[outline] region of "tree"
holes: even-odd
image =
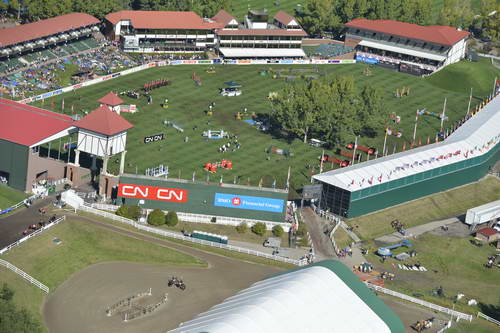
[[[439,24],[444,25],[463,28],[465,29],[470,27],[472,23],[473,18],[473,14],[470,8],[470,2],[466,0],[445,0],[443,7],[439,15],[438,22]]]
[[[280,237],[282,236],[284,232],[283,228],[279,225],[275,225],[274,227],[273,225],[272,232],[275,237]]]
[[[14,291],[5,283],[3,283],[2,288],[0,291],[0,299],[6,301],[11,301],[14,295]]]
[[[109,13],[117,11],[124,9],[124,4],[122,0],[101,0],[97,1],[93,0],[73,0],[73,10],[76,12],[84,12],[99,18],[102,18]]]
[[[300,25],[311,35],[319,35],[325,32],[331,32],[341,28],[341,22],[336,9],[332,0],[308,0],[304,6],[302,11],[297,15]]]
[[[162,225],[166,223],[166,219],[165,215],[162,210],[158,209],[154,209],[148,216],[147,222],[149,224],[157,226]]]
[[[18,310],[12,300],[14,293],[10,287],[4,283],[0,292],[0,332],[32,333],[41,333],[42,331],[40,323],[28,312],[24,309]]]
[[[241,234],[246,233],[248,231],[248,227],[247,223],[243,222],[236,226],[236,228],[237,232]]]
[[[168,226],[173,227],[177,225],[178,223],[178,217],[175,211],[169,211],[166,216],[166,223]]]
[[[123,205],[116,211],[116,215],[124,217],[130,219],[134,220],[138,220],[142,213],[141,207],[137,206],[131,206]]]
[[[27,11],[27,16],[30,21],[45,19],[69,13],[72,11],[72,0],[24,0],[24,5]]]
[[[258,222],[254,224],[251,229],[253,233],[258,234],[256,235],[263,236],[266,232],[267,228],[265,224],[261,222]]]

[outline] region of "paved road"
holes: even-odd
[[[329,258],[337,258],[331,241],[324,231],[327,229],[330,230],[331,228],[328,224],[328,222],[315,214],[313,210],[309,207],[305,207],[302,213],[304,221],[307,225],[309,233],[311,237],[315,252],[317,261]]]
[[[412,238],[433,230],[442,226],[452,224],[460,221],[457,217],[453,217],[447,219],[435,221],[413,227],[406,229],[405,237],[398,232],[396,232],[376,238],[376,241],[387,243],[391,243],[398,242],[404,239]]]
[[[37,223],[42,219],[38,212],[39,207],[40,208],[48,205],[55,199],[51,196],[44,199],[36,201],[33,205],[28,208],[23,208],[7,216],[0,219],[0,249],[5,247],[15,242],[23,237],[22,232],[29,227],[29,225]],[[46,222],[50,216],[46,216],[44,218]]]

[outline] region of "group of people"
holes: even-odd
[[[218,152],[220,153],[224,153],[229,151],[233,151],[233,152],[240,149],[241,148],[241,144],[238,141],[236,137],[231,143],[231,141],[224,144],[218,148]]]

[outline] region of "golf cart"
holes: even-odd
[[[228,81],[230,82],[225,82],[225,85],[226,87],[220,89],[220,94],[223,96],[240,96],[242,92],[241,91],[241,87],[243,87],[234,81]]]

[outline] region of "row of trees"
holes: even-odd
[[[319,138],[327,142],[330,146],[351,141],[354,137],[359,135],[371,137],[375,137],[377,133],[383,132],[384,120],[384,103],[381,90],[371,85],[367,85],[359,90],[356,86],[353,77],[347,76],[340,76],[330,82],[321,80],[314,80],[306,83],[290,84],[285,87],[272,102],[273,106],[273,112],[271,116],[271,124],[274,130],[286,133],[290,138],[297,137],[301,138],[306,142],[309,137]]]
[[[103,18],[106,14],[124,9],[143,10],[189,11],[194,11],[203,17],[211,17],[219,10],[223,8],[229,8],[231,4],[231,0],[96,0],[11,0],[7,3],[0,1],[0,12],[8,12],[14,15],[18,15],[30,22],[57,16],[73,12],[84,12],[99,18]]]
[[[458,27],[472,31],[476,37],[486,38],[496,42],[499,38],[500,30],[500,4],[495,0],[481,0],[479,9],[475,13],[471,7],[471,0],[444,0],[443,6],[437,14],[435,11],[436,7],[433,0],[308,0],[301,11],[297,13],[300,22],[306,31],[312,35],[319,35],[327,32],[337,37],[342,33],[344,23],[356,18],[381,19],[395,20],[422,25],[438,24]]]
[[[318,35],[327,32],[337,36],[342,32],[344,23],[356,18],[383,19],[397,20],[412,23],[425,25],[433,23],[432,0],[374,0],[370,1],[366,0],[308,0],[301,12],[297,13],[301,24],[308,33],[314,35]]]

